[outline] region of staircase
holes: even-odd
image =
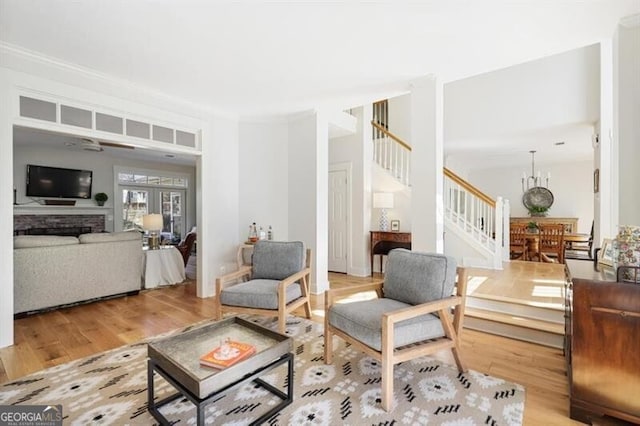
[[[469,267],[478,267],[502,270],[504,261],[509,261],[509,202],[499,197],[494,200],[447,168],[444,168],[444,217],[447,234],[447,244],[455,239],[466,250],[462,257],[462,265]],[[469,294],[467,298],[465,317],[465,327],[554,347],[562,348],[564,334],[564,313],[562,307],[532,306],[518,300],[484,296],[479,297]],[[373,161],[399,182],[410,189],[411,146],[395,135],[387,130],[383,122],[378,122],[374,119],[371,123],[373,127]]]
[[[445,225],[448,230],[471,249],[462,257],[462,265],[501,269],[503,260],[508,260],[508,242],[505,250],[504,229],[508,233],[509,203],[499,198],[494,200],[448,169],[444,167],[444,207]],[[373,161],[405,187],[410,187],[411,146],[385,128],[384,122],[378,122],[374,119],[371,123],[373,127]]]

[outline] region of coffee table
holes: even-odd
[[[260,424],[288,405],[293,401],[293,338],[284,335],[237,317],[233,317],[186,330],[178,334],[148,343],[148,410],[160,424],[169,425],[169,421],[160,413],[159,408],[182,396],[187,398],[197,407],[197,425],[204,425],[204,413],[206,405],[245,383],[252,381],[283,400],[257,419],[251,424]],[[256,353],[248,358],[223,370],[219,370],[199,365],[199,357],[220,345],[221,340],[228,338],[239,341],[252,343],[256,348]],[[288,364],[288,383],[286,393],[259,378],[269,371],[286,363]],[[153,373],[157,373],[170,383],[178,392],[159,401],[155,401]]]

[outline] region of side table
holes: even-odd
[[[162,246],[156,250],[150,250],[144,247],[143,267],[144,289],[154,288],[163,285],[169,285],[179,283],[186,279],[183,257],[178,250],[173,246]]]

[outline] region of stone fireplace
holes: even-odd
[[[14,235],[69,235],[76,236],[85,233],[92,233],[103,232],[105,229],[105,216],[100,214],[94,215],[38,215],[26,214],[24,215],[14,215]]]

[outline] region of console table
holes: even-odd
[[[565,352],[570,390],[570,418],[590,424],[594,420],[604,416],[610,416],[640,424],[640,309],[640,285],[626,282],[616,282],[616,272],[610,267],[594,267],[594,263],[578,260],[567,260],[566,300],[565,305]]]
[[[380,255],[380,271],[382,274],[383,264],[383,256],[388,254],[392,249],[401,248],[411,249],[411,233],[378,231],[371,231],[370,233],[371,245],[370,243],[371,251],[370,257],[371,265],[371,272],[373,275],[374,255]]]

